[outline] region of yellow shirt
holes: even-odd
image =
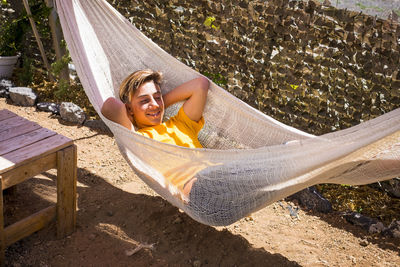
[[[204,125],[204,119],[203,117],[197,122],[190,119],[185,113],[182,106],[177,115],[173,116],[167,121],[159,125],[139,129],[137,132],[142,135],[165,143],[172,144],[185,147],[196,148],[202,148],[202,146],[198,140],[198,134]]]

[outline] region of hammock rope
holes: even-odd
[[[400,108],[379,117],[350,128],[316,137],[283,124],[251,107],[216,85],[212,83],[204,113],[206,123],[198,138],[206,149],[185,148],[162,143],[142,136],[104,118],[99,111],[103,103],[109,96],[118,96],[119,83],[132,71],[149,68],[163,72],[165,79],[162,85],[163,90],[169,91],[178,85],[200,75],[171,56],[146,37],[108,3],[103,0],[82,1],[76,0],[57,0],[57,8],[66,41],[79,77],[91,103],[113,133],[121,153],[130,165],[150,187],[172,204],[183,210],[194,219],[207,225],[227,225],[278,200],[312,185],[320,183],[334,183],[355,185],[375,182],[400,176]],[[175,181],[186,181],[197,177],[188,200],[183,198]],[[179,109],[181,103],[166,109],[166,117],[173,116]]]

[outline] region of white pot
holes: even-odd
[[[18,56],[0,56],[0,78],[11,78],[13,71],[15,65],[16,65],[18,58]]]

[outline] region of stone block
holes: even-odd
[[[62,102],[60,106],[60,114],[62,119],[66,121],[76,123],[83,124],[86,118],[86,114],[85,113],[80,107],[75,104],[71,102]]]
[[[59,115],[60,113],[60,105],[55,103],[43,102],[41,102],[36,105],[37,109],[41,111],[50,112],[54,114]]]
[[[9,89],[10,97],[14,104],[24,106],[34,106],[37,99],[37,95],[36,94],[31,88],[27,87],[10,87]]]
[[[297,199],[301,205],[306,207],[308,209],[320,212],[327,213],[331,212],[332,211],[332,207],[331,203],[320,194],[314,186],[310,186],[312,187],[307,188],[288,197],[288,199]]]

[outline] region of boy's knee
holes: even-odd
[[[201,77],[201,86],[202,90],[204,90],[207,94],[209,87],[209,80],[207,78],[203,77]]]

